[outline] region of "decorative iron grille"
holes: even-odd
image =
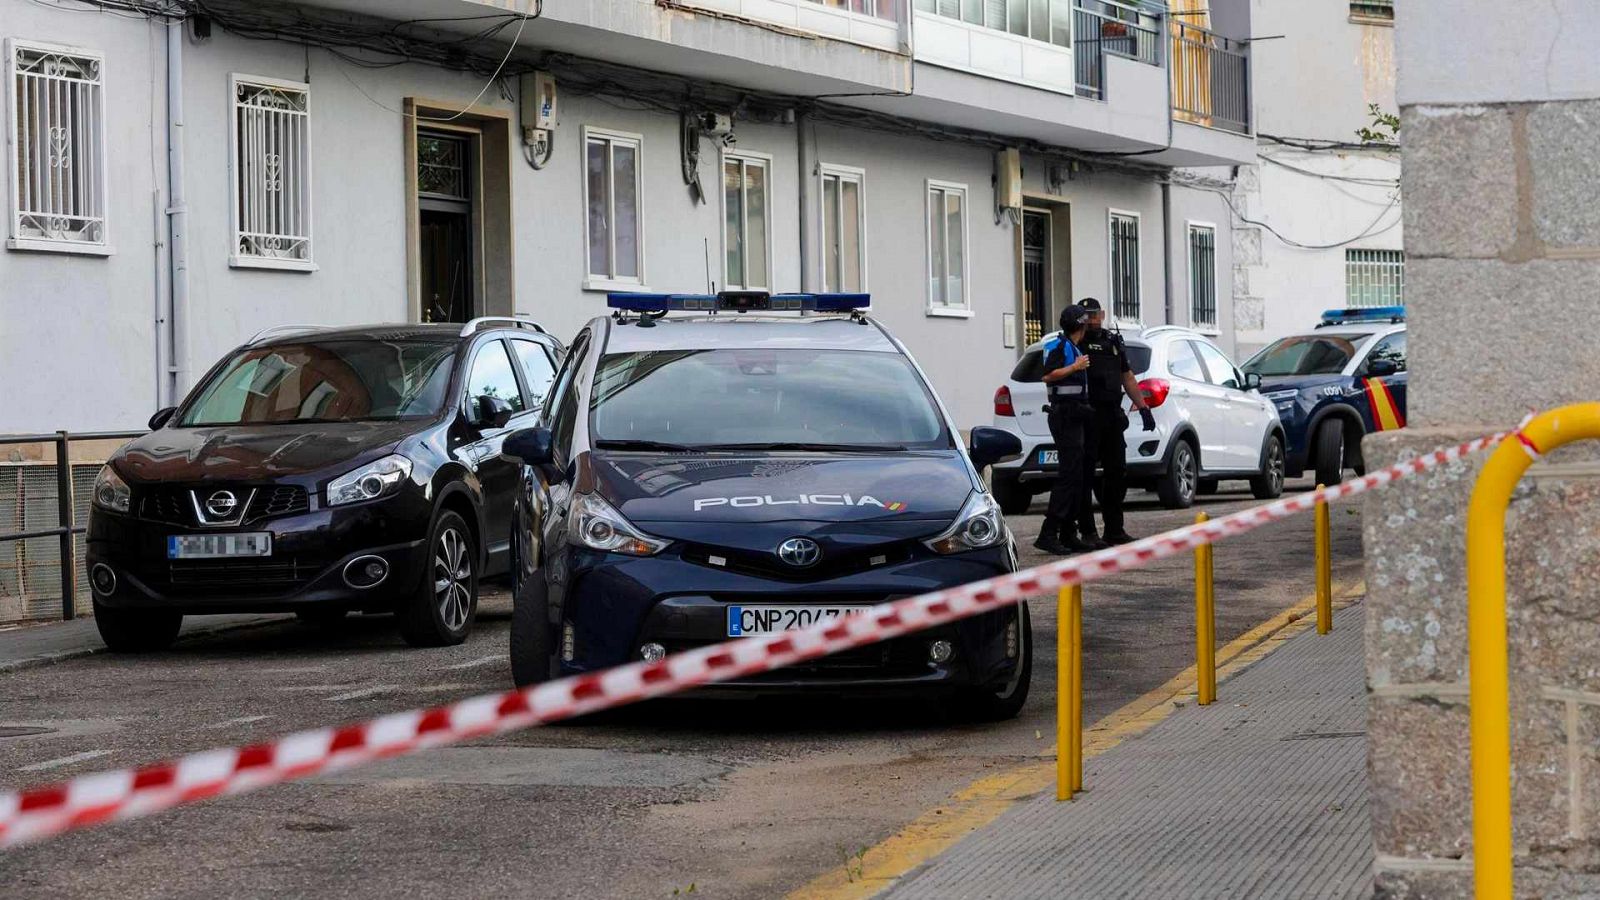
[[[291,267],[309,266],[312,258],[308,115],[309,111],[309,89],[308,85],[234,76],[235,262],[247,265],[257,262],[285,264]]]
[[[1139,220],[1137,216],[1119,213],[1110,213],[1110,266],[1112,311],[1119,320],[1141,322]]]
[[[1399,250],[1346,249],[1346,272],[1347,306],[1354,307],[1404,306],[1404,252]]]
[[[420,193],[462,200],[470,200],[470,186],[467,173],[467,155],[469,143],[466,139],[433,134],[419,134],[417,140],[418,162],[418,189]]]
[[[1189,246],[1189,265],[1191,312],[1191,325],[1198,328],[1215,329],[1217,325],[1216,275],[1215,266],[1215,229],[1208,226],[1190,226],[1188,230]]]
[[[79,50],[14,42],[8,45],[14,118],[12,150],[15,184],[12,235],[17,240],[35,240],[85,245],[103,245],[107,243],[103,77],[102,58]]]

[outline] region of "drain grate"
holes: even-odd
[[[6,726],[0,725],[0,739],[32,736],[36,735],[54,733],[57,729],[39,726]]]

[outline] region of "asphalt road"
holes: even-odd
[[[67,836],[0,856],[0,886],[12,897],[675,897],[774,897],[844,863],[986,772],[1048,754],[1053,730],[1055,617],[1053,597],[1032,601],[1036,663],[1032,695],[1021,718],[981,727],[952,720],[932,704],[799,698],[663,701],[577,724],[537,729]],[[474,636],[461,647],[418,651],[404,647],[386,617],[360,617],[323,629],[292,620],[188,639],[168,653],[139,657],[94,656],[0,675],[0,785],[15,787],[454,699],[507,687],[508,598],[498,590],[484,601]],[[1193,661],[1192,562],[1177,558],[1088,587],[1085,612],[1087,717],[1091,722],[1163,683]],[[1217,547],[1218,643],[1225,642],[1311,593],[1312,521],[1308,514]],[[1348,505],[1334,508],[1335,580],[1349,582],[1360,576],[1359,515]],[[1193,521],[1193,512],[1167,512],[1141,493],[1132,505],[1128,528],[1143,536]],[[1223,492],[1200,505],[1214,516],[1253,503],[1248,493]],[[1022,544],[1032,542],[1039,515],[1010,519]],[[1043,560],[1026,546],[1025,565]]]

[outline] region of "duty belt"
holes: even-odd
[[[1087,395],[1087,388],[1079,385],[1061,385],[1051,385],[1048,392],[1050,397],[1083,397]]]

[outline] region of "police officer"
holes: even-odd
[[[1146,431],[1155,431],[1154,418],[1128,362],[1126,348],[1120,335],[1104,328],[1104,311],[1096,298],[1088,297],[1077,304],[1087,313],[1087,328],[1079,348],[1092,361],[1088,373],[1088,399],[1091,413],[1086,426],[1083,466],[1084,498],[1078,509],[1078,528],[1080,539],[1097,547],[1128,543],[1134,539],[1125,530],[1123,507],[1126,494],[1126,445],[1124,433],[1130,422],[1121,407],[1122,395],[1129,397]],[[1090,486],[1094,486],[1094,495],[1099,499],[1104,527],[1102,541],[1097,536],[1092,504],[1088,500]],[[1098,465],[1102,477],[1096,485],[1095,474]]]
[[[1081,506],[1087,503],[1083,473],[1086,434],[1091,414],[1088,398],[1091,360],[1081,352],[1075,342],[1082,339],[1088,323],[1088,311],[1078,306],[1069,306],[1060,313],[1060,332],[1045,345],[1044,378],[1050,403],[1047,408],[1049,428],[1058,453],[1056,479],[1051,491],[1046,514],[1034,546],[1044,552],[1058,555],[1093,550],[1092,545],[1079,539],[1075,527],[1081,516]]]

